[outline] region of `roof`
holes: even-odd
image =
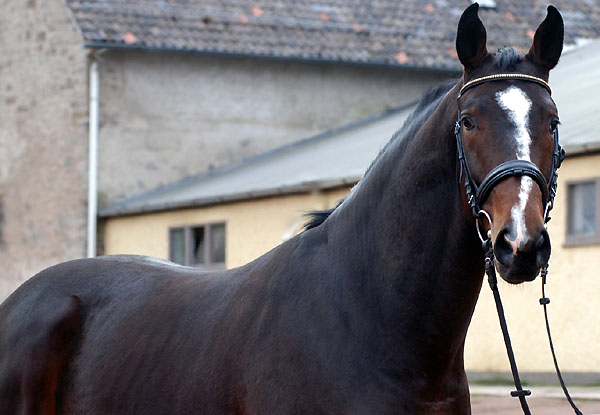
[[[138,195],[100,211],[100,216],[106,217],[199,206],[270,196],[303,192],[337,187],[356,183],[379,152],[401,126],[413,109],[413,105],[384,112],[324,133],[274,150],[244,161],[181,180]]]
[[[454,44],[457,22],[462,12],[471,2],[464,0],[319,0],[249,0],[65,0],[86,46],[102,48],[134,48],[257,56],[277,58],[388,65],[448,70],[459,70]],[[480,10],[480,16],[487,28],[490,51],[506,45],[515,46],[525,53],[529,48],[534,31],[545,16],[547,0],[521,2],[495,0],[496,8]],[[565,42],[573,44],[580,38],[600,38],[600,0],[554,0],[565,20]]]
[[[600,150],[600,98],[600,41],[596,41],[564,54],[556,68],[551,72],[550,83],[554,92],[554,99],[558,107],[561,124],[559,128],[561,144],[565,147],[567,153],[572,155],[590,151]]]

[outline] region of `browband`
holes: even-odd
[[[512,80],[521,80],[533,82],[543,86],[551,95],[552,93],[551,89],[548,83],[544,80],[540,78],[531,75],[514,73],[507,73],[505,74],[500,74],[490,75],[474,79],[470,81],[463,85],[459,92],[457,99],[460,99],[463,93],[469,89],[478,85],[489,81]]]

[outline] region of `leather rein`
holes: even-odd
[[[538,185],[542,194],[542,202],[545,207],[544,218],[546,224],[550,219],[549,214],[553,207],[556,194],[558,175],[557,171],[564,159],[566,153],[559,143],[558,126],[554,131],[554,147],[552,159],[552,170],[548,180],[533,162],[526,160],[510,160],[502,163],[491,170],[484,178],[478,186],[472,177],[464,149],[462,137],[463,121],[460,117],[460,108],[455,126],[455,133],[457,144],[458,158],[464,183],[465,193],[477,226],[477,232],[481,240],[485,255],[485,271],[493,294],[516,390],[509,394],[519,399],[524,415],[532,415],[525,397],[531,395],[531,390],[523,390],[509,335],[498,287],[494,261],[494,254],[490,231],[483,237],[480,228],[480,224],[484,216],[488,221],[490,228],[492,224],[489,215],[481,208],[491,193],[495,186],[506,178],[527,176],[532,178]],[[542,86],[551,94],[551,89],[548,83],[540,78],[524,74],[509,73],[485,76],[471,80],[463,85],[457,97],[457,102],[467,90],[487,82],[513,80],[532,82]],[[556,359],[548,321],[547,306],[550,301],[545,294],[545,286],[547,277],[548,263],[542,267],[541,273],[542,279],[542,297],[539,302],[543,307],[549,341],[557,376],[566,398],[577,415],[583,415],[574,403],[566,387]]]

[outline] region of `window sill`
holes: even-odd
[[[596,245],[600,244],[600,235],[567,235],[565,242],[563,246],[567,248],[570,247],[574,247],[590,245]]]

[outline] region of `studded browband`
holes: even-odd
[[[505,74],[500,74],[490,75],[474,79],[464,84],[460,90],[457,99],[461,97],[465,91],[482,83],[491,81],[512,80],[523,80],[536,83],[544,87],[552,95],[552,91],[548,83],[544,80],[540,78],[531,75],[523,74],[507,73]]]

